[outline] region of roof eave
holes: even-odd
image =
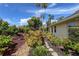
[[[79,17],[79,14],[76,14],[72,16],[63,20],[57,22],[57,23],[51,25],[53,26],[61,23],[64,22],[72,20],[72,18],[74,18]]]

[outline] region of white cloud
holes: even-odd
[[[43,13],[50,14],[58,15],[56,14],[70,14],[78,10],[79,10],[79,5],[76,5],[76,6],[69,8],[53,8],[49,9],[51,8],[37,10],[30,10],[26,12],[34,13],[34,14],[39,16]],[[53,5],[52,3],[49,7],[56,5],[55,4]]]
[[[20,19],[20,23],[19,21],[20,25],[26,25],[28,20],[32,18],[30,17],[25,19]]]
[[[43,24],[44,25],[47,23],[44,21]]]
[[[72,14],[76,11],[79,10],[79,5],[75,5],[77,6],[74,6],[70,8],[64,8],[66,7],[62,8],[57,7],[59,8],[53,8],[49,9],[51,8],[37,10],[29,10],[26,12],[33,13],[34,13],[34,16],[39,16],[44,13],[49,14],[59,15],[60,14]],[[57,4],[53,4],[49,5],[49,7],[52,7],[56,5]],[[52,20],[52,22],[56,21],[58,20]],[[44,25],[46,22],[43,22]],[[21,21],[22,22],[23,24],[23,21]],[[24,22],[24,23],[25,23],[26,22]]]
[[[11,24],[12,22],[10,19],[6,18],[7,19],[3,18],[4,21],[6,21]]]
[[[48,8],[56,6],[56,3],[53,3],[49,5]]]

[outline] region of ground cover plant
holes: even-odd
[[[10,36],[0,35],[0,54],[2,55],[6,48],[6,46],[7,48],[9,44],[10,46],[11,41],[11,37]]]
[[[32,54],[34,56],[48,56],[48,52],[49,53],[47,48],[44,46],[35,46],[37,47],[33,49]]]

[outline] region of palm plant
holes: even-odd
[[[48,3],[36,3],[35,5],[38,7],[43,8],[41,9],[46,9],[48,7]],[[44,21],[45,15],[43,12],[40,17],[41,21]],[[43,29],[43,31],[44,31],[44,30]]]
[[[48,3],[37,3],[35,4],[38,8],[39,7],[46,9],[48,5]]]
[[[54,19],[54,15],[49,14],[48,17],[47,26],[47,30],[51,32],[51,20]]]

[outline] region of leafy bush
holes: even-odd
[[[6,48],[0,48],[0,55],[2,55],[4,53],[5,49]]]
[[[32,17],[29,21],[28,19],[28,23],[29,27],[33,30],[34,29],[39,29],[40,26],[42,26],[42,21],[41,23],[40,18],[36,17]]]
[[[15,25],[13,26],[9,26],[9,27],[6,31],[7,34],[10,35],[14,35],[18,33],[19,31]]]
[[[5,47],[9,45],[11,41],[11,37],[10,36],[0,35],[0,55],[2,55],[5,50]]]
[[[0,20],[0,35],[13,35],[17,33],[18,31],[17,27],[15,25],[13,26],[9,26],[8,22],[6,22],[2,20]]]
[[[37,46],[34,50],[33,48],[32,55],[35,56],[47,56],[48,54],[48,49],[43,46]]]
[[[52,34],[53,33],[47,32],[45,33],[47,38],[51,41],[54,37]]]
[[[79,43],[76,43],[74,47],[74,50],[78,52],[79,54]]]
[[[29,31],[26,35],[25,33],[25,38],[28,45],[32,47],[34,46],[35,47],[37,45],[42,45],[43,42],[42,41],[41,34],[39,30],[34,31],[30,30]]]
[[[0,47],[4,47],[8,45],[8,43],[9,45],[11,41],[11,37],[10,36],[0,35]]]
[[[73,41],[79,42],[79,27],[69,27],[69,38]]]
[[[63,45],[63,40],[62,39],[54,38],[53,40],[52,38],[52,43],[56,45],[61,46]]]

